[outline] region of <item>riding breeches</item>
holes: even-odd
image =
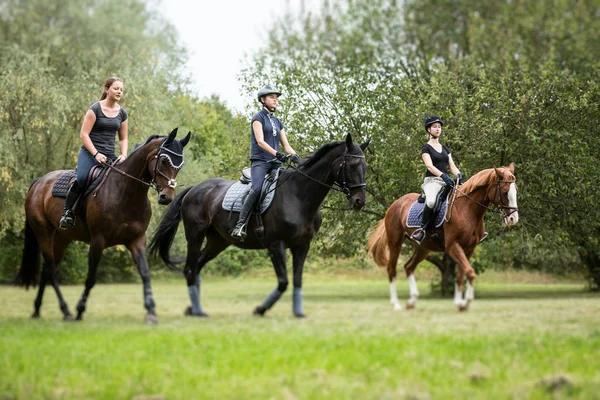
[[[445,185],[444,181],[439,177],[425,177],[424,182],[421,188],[426,198],[426,206],[432,209],[435,207],[436,201],[438,194],[442,189]]]
[[[89,173],[92,167],[99,164],[90,152],[85,148],[81,148],[78,156],[78,160],[76,168],[76,179],[80,188],[85,188],[87,185],[87,181]],[[110,159],[114,161],[117,157],[114,155],[105,155]]]
[[[277,168],[281,165],[277,163],[269,163],[262,161],[253,161],[251,165],[251,190],[256,193],[260,193],[266,175],[273,169]]]

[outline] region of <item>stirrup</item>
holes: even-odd
[[[423,228],[419,228],[413,232],[409,238],[419,244],[423,241],[426,235],[425,231]]]
[[[236,227],[232,230],[231,235],[234,239],[237,239],[243,242],[245,239],[247,235],[246,230],[246,224],[244,224],[238,227],[236,224]]]
[[[67,229],[75,226],[75,222],[76,218],[72,210],[66,210],[68,211],[64,212],[60,219],[59,223],[59,227],[62,231]]]
[[[487,239],[488,235],[488,232],[484,232],[483,236],[481,238],[478,243],[480,243]]]

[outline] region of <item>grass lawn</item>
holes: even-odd
[[[12,287],[0,287],[0,399],[431,399],[473,398],[492,399],[598,398],[600,391],[600,295],[586,292],[583,283],[500,283],[502,279],[481,279],[476,286],[476,299],[467,313],[457,313],[451,300],[429,295],[429,282],[425,279],[418,281],[422,295],[416,310],[396,312],[392,310],[384,271],[339,274],[306,273],[304,291],[306,320],[292,318],[290,289],[265,318],[253,317],[251,312],[277,284],[273,272],[236,278],[207,277],[203,279],[202,304],[210,319],[185,318],[182,313],[188,302],[184,281],[153,282],[159,326],[143,325],[142,284],[98,285],[93,289],[83,323],[63,323],[52,288],[47,289],[41,320],[30,320],[35,292]],[[72,313],[83,286],[63,286]],[[402,299],[408,296],[407,285],[402,282],[398,285]]]

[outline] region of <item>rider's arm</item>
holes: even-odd
[[[95,147],[90,137],[90,133],[96,120],[95,112],[90,109],[86,112],[82,126],[80,132],[80,138],[84,146],[92,155],[96,155],[98,152]]]
[[[283,147],[288,154],[294,154],[296,153],[292,147],[290,146],[286,136],[285,133],[284,129],[283,128],[280,132],[280,141],[283,146]]]
[[[252,123],[252,127],[257,144],[265,151],[271,155],[275,156],[277,152],[264,140],[264,135],[261,121],[255,120]]]
[[[119,144],[121,156],[120,158],[126,158],[128,150],[128,120],[126,120],[122,122],[118,131],[119,139]]]

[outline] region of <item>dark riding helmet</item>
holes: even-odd
[[[444,123],[443,121],[440,117],[434,116],[429,116],[425,121],[425,130],[427,131],[430,126],[435,123],[440,123],[443,127]]]
[[[276,88],[273,86],[267,85],[258,91],[257,95],[257,99],[260,103],[261,101],[261,97],[266,96],[270,94],[276,94],[278,98],[280,95],[281,97],[281,92]]]

